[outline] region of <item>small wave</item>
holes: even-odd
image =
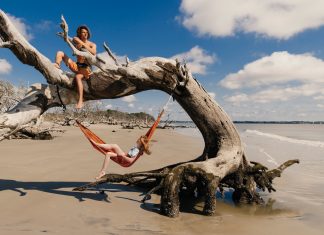
[[[279,165],[276,161],[271,155],[266,152],[265,151],[263,148],[259,148],[259,151],[264,154],[268,157],[268,160],[267,161],[274,164],[274,165],[279,166]]]
[[[255,130],[249,130],[249,129],[244,132],[254,134],[267,137],[270,138],[276,139],[278,140],[287,142],[296,144],[300,144],[309,146],[316,147],[324,148],[324,142],[319,141],[315,141],[296,139],[287,137],[274,134],[270,133],[266,133]]]

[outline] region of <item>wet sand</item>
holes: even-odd
[[[104,185],[107,190],[106,195],[94,191],[78,192],[72,192],[73,188],[92,181],[97,174],[101,166],[103,158],[99,153],[93,149],[77,127],[66,127],[66,133],[57,135],[56,139],[49,141],[17,140],[0,142],[0,234],[137,234],[271,234],[322,234],[321,226],[313,226],[305,221],[303,213],[291,205],[287,206],[283,203],[261,208],[251,206],[244,208],[235,207],[230,200],[231,193],[227,192],[224,199],[219,198],[217,206],[217,215],[210,217],[201,215],[202,204],[195,205],[194,209],[189,205],[185,204],[179,217],[172,219],[159,214],[159,195],[153,195],[152,199],[145,204],[141,203],[143,190],[123,185]],[[153,139],[152,152],[150,156],[144,155],[130,168],[123,168],[113,162],[107,171],[114,173],[122,173],[154,169],[173,163],[192,159],[200,154],[203,148],[203,140],[182,135],[172,130],[162,130],[158,129]],[[93,125],[92,129],[107,142],[118,143],[125,151],[131,147],[139,135],[143,134],[147,130],[129,130],[121,129],[115,126]],[[283,177],[278,179],[279,186],[284,188],[291,178],[297,179],[288,171]],[[266,200],[274,195],[264,194]]]

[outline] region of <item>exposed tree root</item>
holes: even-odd
[[[300,163],[298,159],[290,160],[285,162],[277,168],[267,171],[268,168],[259,163],[251,162],[254,165],[248,165],[244,171],[241,167],[238,171],[233,174],[226,176],[222,181],[221,187],[229,187],[234,189],[233,198],[234,203],[242,204],[240,203],[249,204],[255,203],[258,204],[263,204],[264,202],[263,200],[257,192],[256,188],[260,189],[263,191],[268,190],[268,192],[277,191],[273,188],[272,184],[273,178],[280,177],[282,172],[288,167],[296,163]]]
[[[259,163],[252,162],[253,165],[245,166],[243,171],[243,165],[239,170],[232,174],[227,176],[221,180],[220,178],[208,173],[201,169],[193,167],[191,164],[179,165],[172,168],[169,166],[158,170],[147,172],[142,172],[126,174],[107,174],[99,180],[77,188],[73,189],[75,191],[84,191],[88,188],[95,187],[101,184],[108,183],[120,183],[124,182],[133,185],[151,189],[146,194],[142,200],[143,203],[151,198],[151,194],[156,193],[161,194],[161,201],[160,210],[162,214],[171,217],[178,217],[181,200],[179,194],[187,195],[184,197],[200,198],[204,198],[204,204],[203,213],[206,215],[213,215],[216,210],[216,191],[218,187],[221,192],[226,188],[234,188],[233,199],[234,202],[240,204],[264,204],[263,200],[257,192],[257,188],[263,190],[267,189],[270,192],[275,190],[272,185],[273,179],[280,176],[284,169],[296,163],[300,163],[298,159],[287,161],[275,169],[267,171],[267,168]]]

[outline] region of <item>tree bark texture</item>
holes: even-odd
[[[86,52],[76,50],[68,39],[68,26],[62,17],[62,34],[75,54],[85,56],[89,62],[99,67],[84,84],[84,100],[112,99],[130,95],[147,90],[160,90],[173,95],[173,97],[189,115],[202,134],[205,144],[203,152],[200,156],[194,156],[192,161],[177,164],[148,172],[144,172],[122,175],[106,175],[101,181],[89,184],[89,186],[107,182],[120,182],[124,181],[132,184],[149,185],[152,189],[149,194],[156,191],[161,193],[161,213],[171,217],[176,217],[179,213],[180,200],[179,196],[182,191],[186,191],[193,195],[204,197],[205,204],[203,212],[208,215],[214,214],[216,209],[216,199],[215,195],[217,188],[226,187],[234,188],[238,192],[236,196],[238,201],[249,198],[248,202],[259,201],[256,190],[258,183],[254,176],[258,176],[260,181],[267,178],[266,189],[271,186],[267,170],[253,168],[245,157],[242,145],[237,129],[227,114],[205,90],[202,86],[192,75],[188,68],[175,60],[158,57],[150,57],[127,63],[126,65],[112,64]],[[57,88],[64,103],[68,104],[76,102],[77,95],[72,76],[56,68],[51,61],[29,44],[15,28],[4,12],[0,10],[0,37],[2,41],[0,46],[10,49],[22,63],[35,67],[44,77],[49,85],[36,84],[32,86],[25,98],[16,107],[0,116],[0,125],[4,128],[14,128],[27,123],[41,114],[51,107],[60,105]],[[87,187],[82,187],[75,190],[83,190]]]

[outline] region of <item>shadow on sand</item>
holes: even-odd
[[[87,199],[101,201],[111,202],[106,192],[136,192],[143,196],[144,194],[143,189],[120,184],[106,184],[96,188],[91,188],[88,190],[80,192],[76,191],[72,191],[72,189],[83,185],[89,182],[25,182],[6,179],[0,179],[0,191],[11,190],[18,193],[20,197],[28,196],[28,191],[33,190],[54,194],[68,196],[76,198],[80,203]],[[232,191],[226,191],[222,198],[218,191],[216,195],[218,203],[220,207],[219,203],[227,206],[225,207],[230,207],[237,212],[245,214],[262,215],[281,215],[289,213],[291,217],[299,217],[296,213],[292,213],[296,216],[291,215],[292,211],[286,208],[276,208],[275,201],[270,198],[266,204],[262,206],[250,205],[242,207],[235,205],[232,200]],[[197,214],[202,215],[203,205],[202,199],[194,200],[191,198],[182,198],[182,201],[180,205],[180,211],[183,213]],[[159,204],[148,202],[142,203],[141,201],[126,197],[115,196],[122,199],[135,201],[139,203],[142,209],[155,213],[160,213]]]
[[[0,179],[0,192],[6,190],[11,190],[16,192],[20,194],[19,196],[28,196],[28,191],[33,190],[54,194],[68,196],[73,197],[77,199],[81,202],[87,199],[110,202],[108,196],[105,192],[121,192],[119,191],[128,192],[143,192],[136,188],[118,184],[107,184],[98,188],[93,188],[87,191],[80,192],[72,191],[73,188],[81,186],[89,182],[26,182],[4,179]],[[99,193],[103,191],[105,193]]]

